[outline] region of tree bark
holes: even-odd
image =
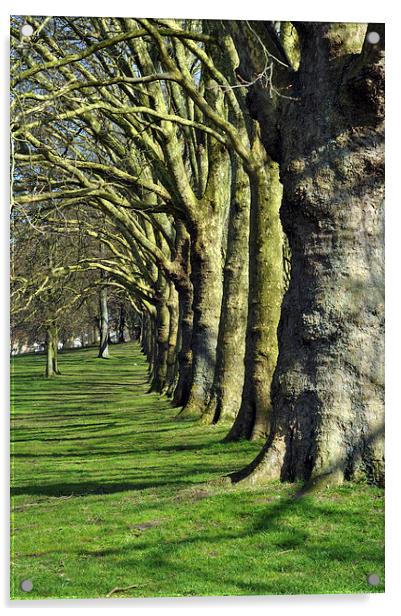
[[[123,303],[121,303],[120,306],[119,316],[118,329],[118,342],[120,343],[124,343],[125,341],[125,332],[126,322],[125,307]]]
[[[148,365],[148,378],[150,383],[153,382],[156,358],[156,338],[157,334],[156,329],[156,307],[152,304],[144,303],[144,309],[142,318],[141,337],[141,347],[147,359]]]
[[[177,377],[174,390],[172,404],[176,407],[185,406],[188,400],[190,390],[192,370],[192,346],[193,312],[192,306],[193,302],[193,288],[190,276],[190,237],[184,222],[177,218],[175,221],[176,230],[175,247],[175,255],[174,262],[169,274],[170,279],[173,283],[178,294],[178,337],[177,344],[176,365]]]
[[[178,299],[178,295],[173,284],[169,281],[169,296],[167,304],[169,315],[169,329],[168,342],[167,363],[166,386],[166,393],[168,396],[172,396],[174,392],[176,381],[177,352],[178,336],[178,322],[179,318]]]
[[[344,480],[362,477],[378,484],[384,483],[384,382],[383,371],[384,315],[383,279],[384,263],[383,227],[384,107],[384,30],[378,23],[371,27],[383,37],[379,45],[372,45],[365,40],[361,53],[360,24],[303,24],[299,28],[301,39],[301,62],[294,95],[298,99],[288,104],[282,123],[283,156],[281,166],[284,195],[281,215],[292,253],[292,267],[290,285],[284,301],[280,325],[280,352],[273,385],[273,411],[272,429],[263,451],[247,469],[233,476],[234,481],[245,477],[251,483],[274,478],[285,480],[306,480],[312,483],[337,484]]]
[[[46,364],[45,377],[51,377],[61,374],[58,367],[58,337],[57,326],[52,325],[47,328],[46,343]]]
[[[155,391],[162,394],[166,386],[167,378],[167,365],[169,345],[170,319],[170,314],[168,305],[169,293],[169,287],[166,282],[162,273],[159,270],[158,295],[158,300],[156,306],[156,321],[155,325],[156,335],[155,347],[156,345],[155,357],[154,374],[151,386],[150,391]]]
[[[211,138],[208,145],[208,174],[206,186],[202,199],[199,203],[199,214],[190,222],[191,242],[191,279],[193,287],[192,375],[191,386],[187,403],[179,415],[180,417],[191,416],[200,417],[207,407],[213,383],[216,359],[216,354],[223,289],[224,235],[230,200],[230,159],[227,149]]]
[[[261,161],[251,174],[251,209],[249,251],[249,290],[245,361],[245,379],[240,408],[235,421],[225,440],[255,439],[267,436],[270,427],[271,399],[270,389],[278,354],[277,331],[283,292],[283,234],[279,216],[282,193],[277,164],[264,159],[263,147],[256,136],[254,147],[256,156]]]
[[[187,403],[189,398],[192,370],[192,340],[193,318],[192,301],[193,303],[193,290],[191,282],[188,279],[187,282],[178,286],[179,306],[179,326],[180,346],[177,359],[178,363],[178,378],[173,397],[173,405],[176,407],[184,407]]]
[[[108,341],[109,337],[108,324],[109,320],[107,298],[107,287],[103,286],[100,291],[99,299],[100,321],[100,334],[99,349],[98,358],[107,359],[109,356]]]
[[[216,355],[216,364],[213,385],[209,402],[206,410],[202,417],[202,423],[233,422],[240,408],[244,379],[244,368],[245,338],[247,315],[248,281],[248,251],[249,229],[250,191],[248,176],[237,157],[233,157],[232,200],[230,208],[227,248],[224,270],[223,296]]]
[[[222,233],[223,229],[221,212],[212,212],[207,222],[201,223],[194,230],[193,241],[191,247],[191,277],[193,288],[193,321],[192,344],[192,370],[190,390],[187,403],[178,416],[201,416],[208,404],[213,383],[222,296]]]

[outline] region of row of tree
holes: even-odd
[[[18,313],[34,300],[48,302],[47,332],[61,311],[64,315],[96,293],[105,312],[107,290],[122,293],[141,328],[141,343],[150,365],[151,389],[172,397],[179,418],[196,417],[204,423],[227,423],[227,440],[264,438],[266,443],[256,461],[232,478],[257,481],[270,478],[335,482],[360,477],[383,483],[383,204],[384,32],[381,25],[318,23],[242,22],[112,18],[28,18],[34,32],[28,41],[20,35],[21,18],[12,20],[12,115],[14,295]],[[39,244],[44,256],[27,266],[25,245]],[[380,33],[380,43],[369,43],[371,30]]]

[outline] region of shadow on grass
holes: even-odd
[[[10,492],[12,496],[22,495],[51,496],[59,497],[66,496],[88,496],[98,494],[111,494],[128,491],[136,491],[169,486],[174,487],[195,486],[199,483],[195,480],[191,481],[188,477],[197,472],[199,469],[187,469],[181,474],[177,474],[170,479],[167,476],[158,481],[150,480],[146,482],[146,476],[141,475],[141,479],[137,481],[112,483],[102,482],[90,482],[68,483],[16,486],[11,488]],[[210,472],[217,471],[217,468],[208,469]]]
[[[136,391],[141,401],[127,413],[108,411],[104,413],[86,413],[86,406],[104,403],[98,399],[106,381],[83,385],[83,381],[66,379],[64,383],[76,384],[73,392],[62,392],[47,416],[42,412],[17,415],[16,420],[32,420],[33,425],[25,428],[27,437],[16,439],[17,443],[43,442],[43,453],[35,451],[36,445],[30,445],[32,452],[15,452],[16,459],[35,462],[35,458],[69,460],[102,457],[101,461],[87,471],[84,465],[73,471],[68,467],[59,471],[55,463],[53,469],[45,463],[36,476],[27,473],[24,484],[13,487],[10,493],[14,496],[23,495],[57,497],[104,495],[166,487],[174,495],[180,487],[199,489],[204,480],[200,481],[196,474],[224,474],[224,458],[219,455],[233,448],[219,445],[218,453],[215,447],[219,442],[197,443],[173,443],[178,431],[186,430],[186,439],[195,438],[205,430],[199,426],[190,436],[187,423],[172,423],[170,415],[164,416],[164,404],[153,395],[147,398],[145,392],[135,390],[135,371],[132,375],[133,398]],[[358,531],[358,513],[337,510],[318,504],[308,497],[308,486],[301,489],[295,486],[292,496],[267,504],[263,511],[251,510],[245,528],[231,528],[229,520],[235,520],[235,507],[221,527],[200,532],[192,528],[192,536],[173,536],[157,542],[145,533],[133,538],[128,545],[97,550],[77,550],[76,554],[91,557],[121,556],[123,566],[134,568],[145,560],[148,568],[160,575],[186,575],[185,563],[177,561],[177,549],[189,547],[196,553],[206,543],[217,552],[230,542],[240,552],[242,546],[259,538],[263,549],[270,548],[278,553],[278,562],[269,563],[270,571],[281,570],[280,554],[296,550],[306,558],[325,566],[324,559],[351,565],[362,558],[379,560],[370,546],[344,546],[344,536],[329,536],[322,547],[322,539],[315,538],[310,520],[324,518],[340,528],[347,526]],[[191,559],[191,574],[195,590],[209,583],[216,589],[220,582],[243,594],[267,594],[292,591],[274,583],[257,579],[248,582],[243,579],[250,574],[249,563],[243,563],[238,577],[218,566],[205,568],[205,558],[202,554],[203,566],[198,565],[198,560]],[[198,464],[185,462],[184,457],[170,458],[170,464],[163,463],[164,458],[157,461],[158,467],[145,464],[148,454],[191,452],[201,452]],[[110,421],[84,424],[50,425],[41,429],[34,423],[40,416],[51,423],[62,417],[69,418],[103,417],[107,414]],[[125,406],[119,395],[130,396],[129,387],[123,390],[116,371],[116,381],[108,389],[110,404]],[[94,400],[78,407],[71,407],[72,397],[79,398],[78,387],[85,391],[84,395],[93,396]],[[210,493],[205,500],[223,498],[223,506],[236,498],[236,487],[233,492],[216,496]],[[108,467],[107,457],[121,456],[121,464],[116,468]],[[86,481],[60,481],[69,477],[70,473],[84,474]],[[112,441],[119,436],[124,439],[120,450]],[[63,453],[60,449],[65,443],[76,451]],[[43,399],[45,403],[53,401],[50,390]],[[209,452],[216,457],[213,464],[207,463]],[[57,443],[52,451],[46,451],[47,443]],[[102,446],[102,441],[112,449],[96,451]],[[54,382],[51,387],[62,389],[62,382]],[[157,507],[146,503],[141,511]],[[148,550],[136,558],[136,550]],[[145,370],[144,366],[139,366],[136,374]],[[200,500],[194,507],[202,506],[204,500]],[[126,455],[134,455],[133,461],[127,459]],[[231,558],[234,562],[237,554],[233,552]],[[82,428],[82,435],[73,434]],[[192,594],[190,588],[182,594]],[[265,489],[275,491],[274,485]],[[100,378],[97,372],[92,380]],[[77,441],[76,448],[69,443]],[[138,450],[129,444],[138,444]],[[68,411],[64,417],[61,410]],[[52,477],[57,483],[50,483]],[[57,438],[52,437],[57,430]],[[20,397],[29,400],[27,395]]]
[[[314,502],[309,498],[299,497],[296,489],[289,497],[267,505],[262,512],[250,512],[250,522],[243,530],[232,530],[227,525],[216,529],[213,525],[209,532],[197,533],[193,536],[161,538],[152,534],[153,528],[132,536],[129,543],[121,547],[87,548],[83,547],[48,550],[38,555],[62,554],[74,554],[78,557],[100,559],[111,557],[115,566],[134,571],[141,575],[145,574],[159,593],[170,577],[177,578],[180,594],[289,594],[302,592],[355,592],[355,584],[359,586],[359,592],[370,592],[366,577],[370,572],[368,562],[378,562],[378,548],[372,547],[372,543],[359,542],[353,538],[362,535],[359,511],[344,511],[341,506],[334,510],[325,503]],[[329,513],[338,529],[323,537],[314,534],[313,523],[325,518]],[[323,573],[329,567],[339,567],[339,578],[344,570],[341,580],[326,576],[323,588],[319,573]],[[223,500],[220,507],[230,507],[229,499],[236,500],[236,492],[229,495],[216,495],[210,497]],[[186,548],[190,548],[197,558],[191,558],[189,567]],[[258,560],[258,567],[254,567],[248,559],[251,551],[254,559]],[[352,572],[355,578],[347,580],[346,572]],[[347,528],[347,537],[340,532],[342,528]],[[37,557],[38,554],[24,554],[25,557]],[[298,556],[294,561],[291,555],[292,551]],[[302,570],[303,563],[307,563],[306,570]],[[311,565],[316,574],[311,576]],[[235,508],[230,515],[235,516]]]

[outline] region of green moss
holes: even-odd
[[[226,428],[201,426],[192,420],[173,422],[176,410],[155,394],[147,394],[146,365],[135,344],[112,346],[110,361],[96,360],[96,349],[60,353],[61,377],[49,380],[42,378],[44,356],[27,356],[13,359],[12,461],[12,598],[43,598],[104,597],[115,588],[136,587],[112,593],[117,597],[259,594],[383,592],[383,584],[370,588],[365,577],[371,572],[384,576],[383,519],[383,491],[361,484],[350,484],[297,498],[297,485],[272,483],[264,488],[227,487],[207,482],[239,468],[253,458],[260,444],[248,442],[221,444]],[[28,577],[35,585],[31,593],[21,592],[19,583]]]

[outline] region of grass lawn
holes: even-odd
[[[272,594],[384,592],[384,532],[383,491],[364,484],[350,484],[294,499],[300,485],[271,483],[267,487],[247,488],[204,484],[238,468],[253,459],[261,443],[220,444],[228,428],[200,426],[191,421],[176,422],[168,400],[147,392],[146,363],[135,344],[112,346],[110,360],[97,360],[95,348],[60,353],[62,376],[47,380],[43,378],[44,356],[30,355],[13,358],[12,415],[12,598],[74,598]],[[381,583],[375,587],[368,586],[367,577],[371,572],[380,575]],[[30,594],[20,590],[21,581],[28,578],[34,583]]]

